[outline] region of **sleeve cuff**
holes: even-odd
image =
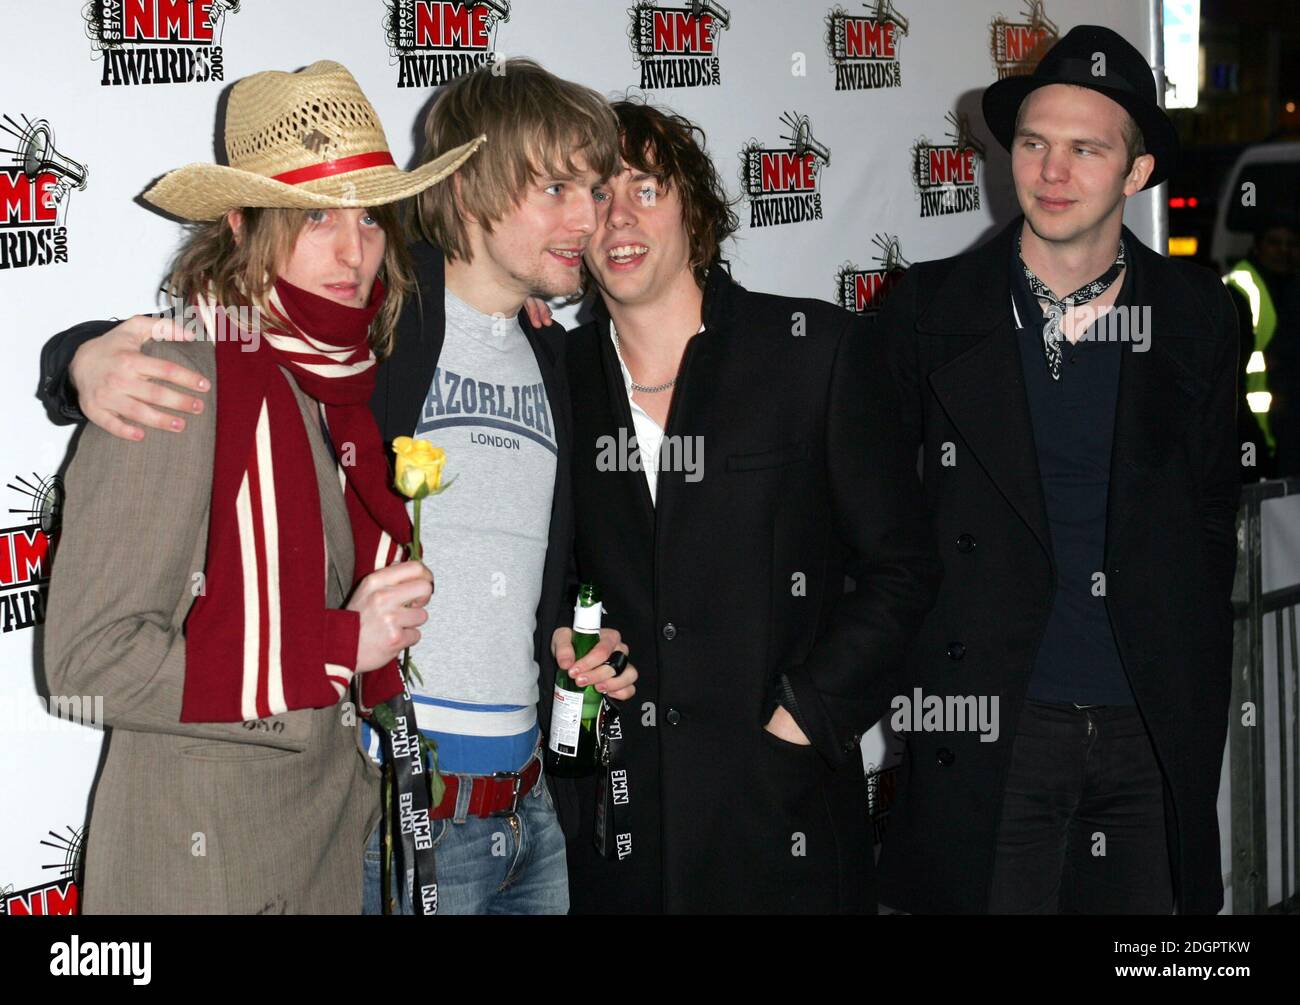
[[[777,677],[776,688],[777,703],[786,709],[806,736],[809,736],[809,728],[805,719],[801,714],[797,698],[788,677],[784,672]]]
[[[325,614],[324,661],[328,667],[336,667],[345,670],[349,678],[355,673],[360,631],[360,612],[344,609],[326,609]]]

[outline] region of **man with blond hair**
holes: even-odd
[[[437,586],[426,629],[411,655],[424,680],[413,689],[418,728],[436,743],[447,794],[431,814],[442,913],[564,913],[569,908],[564,842],[541,771],[539,724],[547,723],[555,668],[550,635],[563,655],[568,634],[564,595],[574,527],[569,484],[570,423],[561,327],[538,328],[523,309],[526,298],[566,296],[578,290],[581,258],[596,228],[602,185],[618,164],[617,124],[608,104],[595,92],[554,76],[532,61],[512,58],[503,74],[484,67],[443,88],[427,119],[424,158],[484,134],[488,140],[441,197],[420,200],[418,217],[424,239],[411,244],[419,291],[400,318],[393,353],[380,368],[372,408],[386,440],[409,435],[447,450],[446,478],[456,478],[454,488],[423,506],[420,532]],[[121,324],[91,322],[54,338],[43,355],[43,392],[50,409],[69,418],[85,417],[121,437],[139,439],[144,426],[179,432],[185,414],[203,410],[201,376],[136,351],[155,334],[155,319],[139,316]],[[630,666],[619,675],[604,661],[625,650],[616,631],[605,630],[596,649],[570,667],[572,677],[618,699],[631,697],[636,673]],[[365,854],[367,911],[377,914],[382,896],[377,832]],[[340,258],[340,282],[347,279],[349,264]],[[365,728],[360,742],[377,749]]]

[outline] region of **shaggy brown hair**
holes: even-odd
[[[532,60],[516,56],[502,65],[488,64],[444,86],[426,119],[422,164],[442,153],[485,134],[488,141],[446,182],[425,190],[418,198],[420,232],[452,260],[470,261],[469,235],[461,213],[473,215],[487,231],[521,201],[526,188],[539,177],[574,178],[579,174],[578,156],[603,180],[615,173],[618,165],[617,126],[608,102],[594,90],[557,77]]]
[[[718,171],[705,151],[705,136],[701,128],[682,116],[632,100],[614,102],[613,108],[619,122],[622,159],[634,170],[653,176],[665,190],[676,188],[681,202],[683,221],[688,237],[691,269],[697,284],[703,288],[709,267],[721,254],[722,244],[738,230],[739,222]]]

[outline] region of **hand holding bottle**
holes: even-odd
[[[571,627],[563,626],[555,630],[552,639],[551,650],[559,669],[566,672],[580,686],[594,685],[598,691],[620,701],[630,699],[635,693],[634,684],[638,676],[635,666],[628,663],[616,682],[610,683],[615,671],[606,662],[616,650],[628,654],[628,647],[622,642],[619,630],[601,627],[599,640],[585,656],[575,660]]]

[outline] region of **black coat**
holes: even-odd
[[[410,246],[419,295],[410,294],[399,317],[393,351],[376,370],[376,384],[370,405],[386,445],[399,435],[412,436],[434,376],[445,337],[445,259],[440,249],[419,240]],[[563,358],[565,331],[558,323],[539,329],[533,328],[524,310],[517,318],[533,350],[549,400],[557,437],[557,466],[542,590],[536,613],[535,652],[539,667],[539,721],[544,728],[548,722],[556,667],[550,653],[550,638],[555,628],[568,622],[564,599],[573,532],[572,505],[568,488],[571,447],[571,423]],[[117,325],[116,321],[91,321],[76,326],[52,337],[42,349],[39,396],[54,422],[83,421],[67,378],[67,369],[79,345]]]
[[[1037,648],[1044,635],[1056,580],[1033,434],[1011,310],[1009,262],[1020,219],[988,244],[955,258],[915,265],[886,302],[878,323],[900,391],[908,447],[924,446],[924,489],[945,574],[938,601],[923,625],[911,662],[909,683],[929,695],[994,695],[1000,700],[1000,739],[984,744],[976,733],[908,733],[906,757],[880,860],[882,903],[911,912],[983,912],[987,905],[1006,771]],[[1223,904],[1216,799],[1229,713],[1235,525],[1240,483],[1236,414],[1238,340],[1235,312],[1224,287],[1209,270],[1157,256],[1125,231],[1133,278],[1133,304],[1151,306],[1153,327],[1147,352],[1122,352],[1107,513],[1104,596],[1122,661],[1164,772],[1166,816],[1174,886],[1181,913],[1213,913]],[[955,464],[944,466],[941,456],[947,443],[955,446]],[[965,644],[960,659],[948,655],[953,641]],[[974,547],[957,547],[963,534],[973,537]]]
[[[622,862],[605,862],[592,849],[594,779],[557,784],[568,841],[572,907],[577,912],[767,912],[876,910],[872,842],[858,739],[887,709],[907,647],[934,595],[939,571],[919,509],[914,457],[899,449],[898,406],[880,344],[849,314],[822,302],[749,293],[715,266],[705,292],[703,332],[692,339],[684,355],[666,434],[703,437],[703,475],[661,470],[654,506],[641,470],[599,470],[600,438],[635,435],[630,408],[606,323],[599,321],[574,332],[567,350],[574,423],[574,491],[577,575],[602,589],[607,623],[621,631],[640,674],[636,696],[624,710],[633,853]],[[814,745],[796,747],[765,732],[773,689],[783,673],[793,692],[788,701]],[[844,593],[846,574],[856,579],[856,593]]]

